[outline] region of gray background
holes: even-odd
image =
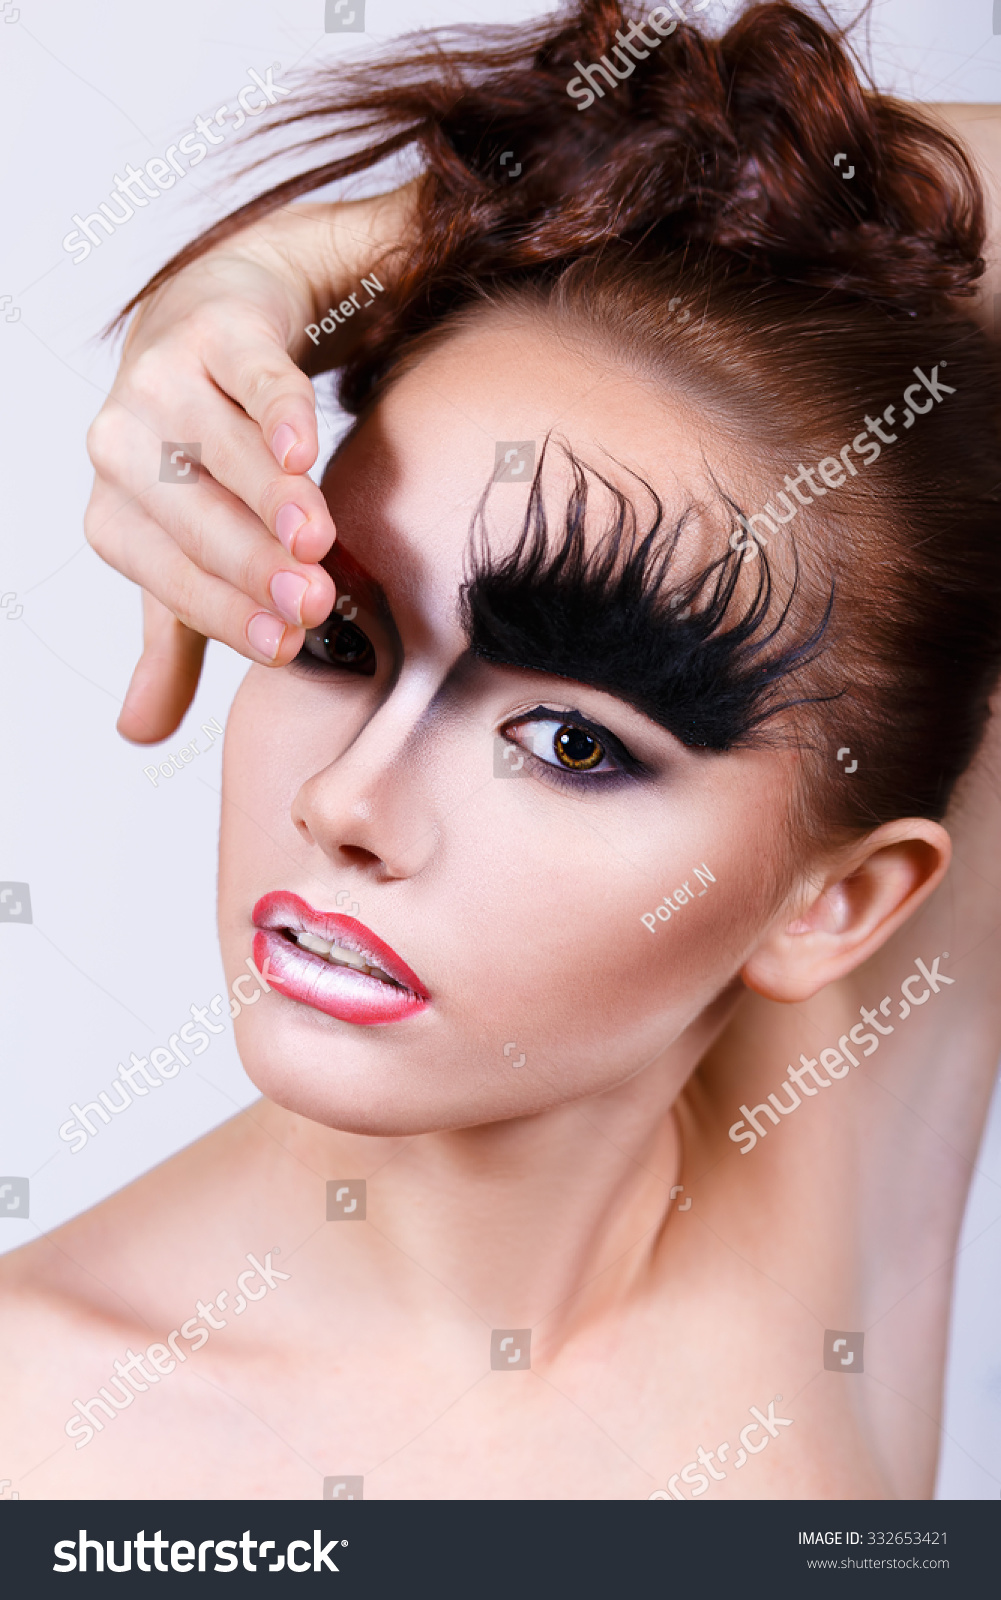
[[[3,987],[0,1175],[31,1176],[30,1219],[0,1221],[0,1252],[61,1223],[197,1138],[255,1098],[227,1032],[160,1094],[139,1102],[74,1156],[56,1135],[71,1100],[89,1100],[115,1076],[118,1061],[162,1042],[225,985],[213,931],[220,741],[154,790],[142,768],[186,744],[209,718],[223,722],[246,663],[213,643],[196,704],[181,730],[155,755],[127,745],[115,735],[114,720],[139,647],[138,594],[91,553],[81,526],[91,478],[84,446],[86,430],[113,378],[115,350],[94,337],[107,318],[188,237],[251,190],[232,187],[233,137],[76,267],[61,247],[72,213],[94,211],[127,161],[141,165],[239,91],[249,71],[332,62],[403,30],[426,24],[529,17],[545,7],[514,0],[367,0],[365,34],[323,32],[323,0],[174,0],[169,9],[105,0],[99,10],[72,0],[23,0],[0,9],[5,216],[0,293],[0,343],[3,375],[1,595],[17,596],[0,614],[0,650],[5,688],[0,704],[0,879],[30,883],[34,920],[31,927],[0,921],[0,983]],[[997,1499],[1001,1485],[1001,1104],[997,1095],[967,1215],[960,1259],[939,1495]],[[1001,37],[992,35],[992,0],[877,0],[869,30],[876,81],[908,98],[994,102],[1001,79]],[[328,444],[340,422],[325,404]],[[714,0],[709,16],[721,19],[728,8]]]

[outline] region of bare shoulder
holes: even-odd
[[[0,1258],[0,1370],[16,1375],[16,1381],[0,1387],[0,1480],[7,1480],[4,1492],[30,1498],[131,1493],[125,1471],[115,1466],[102,1489],[91,1488],[95,1460],[77,1452],[111,1427],[118,1414],[175,1368],[183,1368],[200,1334],[188,1321],[199,1300],[199,1288],[216,1280],[224,1256],[230,1207],[239,1208],[239,1195],[226,1180],[227,1155],[240,1143],[241,1131],[228,1123],[88,1211]],[[184,1379],[170,1385],[178,1424],[186,1414]],[[266,1294],[255,1278],[246,1280],[251,1297]],[[146,1427],[128,1429],[136,1444]],[[157,1407],[145,1407],[151,1424]],[[174,1334],[175,1355],[165,1342]]]
[[[0,1258],[0,1369],[15,1375],[16,1381],[0,1387],[0,1437],[3,1441],[0,1479],[11,1480],[7,1492],[23,1498],[36,1498],[35,1485],[50,1475],[40,1469],[73,1449],[65,1431],[68,1400],[78,1393],[88,1374],[112,1343],[122,1344],[134,1336],[138,1321],[124,1295],[94,1269],[95,1249],[79,1248],[92,1229],[96,1238],[103,1229],[104,1206]]]

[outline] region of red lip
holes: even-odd
[[[254,960],[259,969],[267,972],[268,982],[283,995],[346,1022],[369,1025],[399,1021],[425,1010],[431,995],[412,970],[395,951],[357,919],[338,913],[317,911],[296,894],[285,890],[264,895],[253,908],[252,921],[259,930],[253,944]],[[347,967],[336,966],[321,956],[300,947],[287,937],[284,930],[307,932],[360,953],[369,964],[382,970],[394,984]]]

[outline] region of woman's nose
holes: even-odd
[[[415,721],[388,715],[384,706],[341,755],[302,784],[292,804],[292,821],[304,840],[315,845],[338,867],[359,867],[380,878],[407,878],[418,874],[431,860],[439,841],[431,785],[428,779],[428,747],[432,733],[424,718]]]

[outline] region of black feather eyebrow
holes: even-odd
[[[631,472],[653,506],[648,525],[641,530],[635,506],[625,493],[561,442],[559,447],[573,475],[560,533],[551,533],[542,491],[542,473],[551,441],[547,436],[534,475],[524,522],[513,550],[501,557],[491,550],[485,514],[493,483],[487,485],[472,520],[465,578],[459,596],[459,615],[472,654],[485,661],[573,680],[621,698],[687,745],[718,752],[765,742],[762,725],[781,711],[830,696],[782,697],[781,682],[812,663],[819,654],[834,604],[833,582],[822,618],[807,636],[780,647],[776,638],[785,628],[800,585],[799,559],[794,547],[794,574],[787,597],[769,625],[775,590],[766,554],[759,546],[756,585],[740,612],[733,613],[743,553],[731,547],[688,578],[675,582],[671,570],[683,530],[695,513],[689,507],[671,528],[665,527],[663,502],[646,480]],[[611,519],[588,551],[585,537],[591,480],[603,486],[611,500]],[[731,531],[742,526],[740,507],[716,485],[731,517]]]

